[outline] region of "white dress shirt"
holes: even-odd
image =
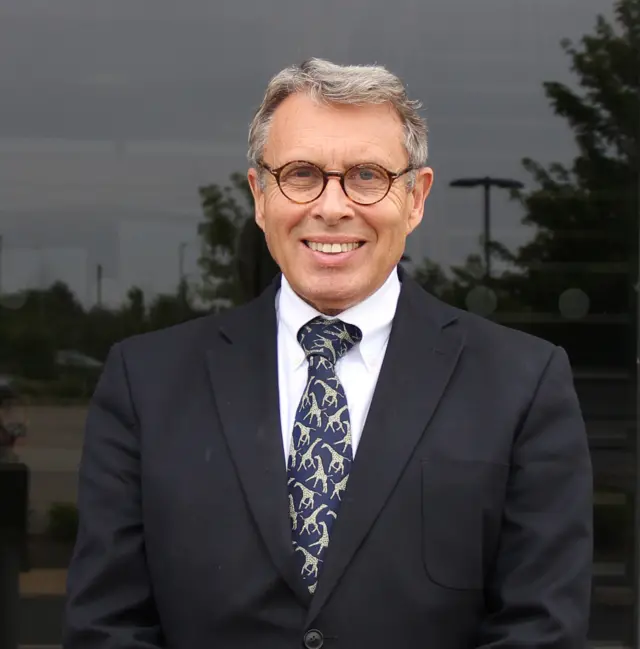
[[[336,372],[345,392],[349,409],[352,434],[352,448],[355,455],[369,409],[385,353],[400,292],[400,282],[396,268],[382,287],[367,299],[338,315],[340,320],[357,326],[364,334],[360,342],[336,363]],[[304,352],[297,340],[298,330],[310,320],[322,314],[300,298],[283,276],[276,298],[278,371],[280,410],[285,461],[288,457],[296,411],[307,383],[308,367]]]

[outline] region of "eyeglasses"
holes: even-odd
[[[384,199],[396,179],[414,169],[412,165],[397,173],[391,172],[379,165],[372,163],[357,164],[351,167],[344,172],[332,171],[326,171],[312,163],[304,161],[293,161],[274,169],[262,161],[258,165],[273,175],[283,195],[294,203],[301,204],[309,203],[319,198],[325,189],[330,178],[334,177],[339,179],[342,188],[347,197],[355,203],[361,205],[372,205]]]

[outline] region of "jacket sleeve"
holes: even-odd
[[[592,556],[593,479],[587,437],[568,359],[563,349],[555,348],[541,378],[525,419],[515,438],[499,551],[487,582],[486,594],[487,612],[482,624],[477,644],[484,649],[582,649],[586,648],[590,607]]]
[[[140,456],[137,420],[129,389],[125,364],[120,345],[114,345],[109,354],[88,411],[82,455],[79,471],[78,498],[79,528],[77,540],[68,574],[63,644],[65,649],[159,649],[163,644],[158,615],[154,603],[145,554],[144,534],[141,511]]]

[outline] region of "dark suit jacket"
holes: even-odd
[[[314,598],[309,597],[295,570],[288,512],[285,459],[279,420],[274,299],[277,281],[258,300],[237,309],[124,341],[111,350],[90,408],[79,478],[80,530],[69,574],[64,647],[68,649],[281,649],[300,647],[336,649],[466,649],[477,647],[532,649],[584,648],[589,607],[592,548],[592,476],[586,436],[565,351],[541,340],[446,306],[405,276],[383,367]]]

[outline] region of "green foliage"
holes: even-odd
[[[0,307],[0,369],[13,373],[18,373],[28,378],[44,380],[53,378],[55,374],[55,352],[57,344],[62,348],[72,348],[77,342],[77,320],[84,310],[65,283],[56,282],[46,291],[29,290],[25,293],[23,306],[15,310]]]
[[[65,350],[73,350],[102,362],[114,343],[133,335],[173,325],[205,313],[204,309],[196,308],[191,302],[187,286],[181,286],[176,294],[158,295],[147,306],[143,292],[137,287],[131,288],[123,305],[113,309],[95,307],[85,310],[65,284],[58,282],[47,289],[28,291],[20,308],[7,308],[0,305],[0,374],[9,374],[17,377],[15,383],[21,395],[34,400],[78,401],[88,399],[93,392],[101,368],[65,367],[57,362],[58,352]],[[4,297],[3,304],[12,302]]]
[[[511,257],[517,269],[503,277],[504,286],[537,311],[556,312],[558,296],[567,288],[580,287],[590,298],[592,313],[626,313],[633,308],[634,295],[630,290],[637,267],[638,177],[640,142],[639,122],[640,104],[640,0],[617,0],[615,7],[616,25],[609,24],[603,17],[598,17],[594,33],[583,37],[578,47],[566,39],[561,45],[569,57],[578,83],[577,90],[558,82],[545,82],[544,90],[555,113],[567,121],[574,134],[578,152],[570,167],[557,162],[547,166],[525,157],[523,164],[538,186],[533,191],[512,194],[527,211],[522,223],[536,228],[534,238]]]
[[[534,238],[513,253],[497,241],[491,242],[492,255],[509,263],[511,269],[490,279],[490,288],[497,294],[499,311],[527,313],[557,313],[559,295],[568,288],[580,287],[590,298],[591,312],[609,314],[634,313],[638,231],[638,170],[640,166],[640,74],[640,0],[616,0],[614,25],[599,16],[593,34],[584,36],[578,46],[566,41],[562,44],[577,80],[576,89],[557,82],[546,82],[543,88],[554,112],[568,123],[574,134],[578,152],[569,167],[557,162],[547,165],[525,158],[523,164],[537,186],[531,190],[512,193],[525,210],[524,224],[534,228]],[[132,286],[123,305],[115,309],[96,307],[86,311],[66,285],[59,282],[44,290],[30,290],[15,298],[20,308],[0,308],[0,372],[21,375],[26,391],[34,396],[48,394],[71,399],[91,392],[95,376],[64,372],[55,362],[58,350],[76,350],[102,361],[113,344],[126,337],[183,322],[206,312],[192,304],[191,287],[183,280],[175,294],[158,295],[148,304],[140,288]],[[217,309],[239,304],[266,285],[277,269],[253,220],[253,201],[245,174],[233,173],[227,186],[211,184],[199,189],[204,217],[197,230],[203,246],[199,262],[202,278],[197,297]],[[415,276],[423,286],[446,301],[464,308],[470,291],[486,283],[482,259],[472,254],[464,265],[447,271],[426,259],[419,267]],[[532,331],[565,346],[592,350],[592,360],[600,347],[592,344],[594,332],[586,327],[566,329],[555,323]],[[611,333],[608,337],[624,346],[623,336]],[[3,304],[11,302],[11,296],[3,296]]]
[[[442,268],[441,266],[428,259],[424,259],[421,264],[415,271],[413,275],[415,280],[426,290],[432,294],[450,303],[454,303],[452,292],[454,287],[451,279]]]
[[[19,370],[20,374],[29,379],[51,379],[55,374],[55,365],[54,361],[55,349],[55,344],[50,331],[34,328],[25,328],[18,334],[6,340],[11,349],[11,360],[9,364],[11,370],[15,372]]]
[[[53,540],[62,542],[73,543],[76,538],[78,530],[78,511],[76,505],[72,503],[54,503],[50,508],[48,514],[47,531],[47,535]]]
[[[555,161],[546,165],[525,157],[522,164],[534,182],[534,189],[512,192],[512,197],[526,211],[522,223],[533,229],[533,238],[513,253],[498,241],[490,242],[492,257],[506,263],[508,270],[485,280],[482,259],[472,254],[463,266],[452,268],[447,275],[427,262],[418,273],[419,282],[449,302],[464,308],[466,297],[475,286],[486,285],[496,293],[498,308],[493,317],[565,346],[575,364],[593,366],[613,366],[634,363],[627,350],[635,346],[634,329],[625,318],[630,313],[635,317],[637,296],[638,240],[640,145],[640,0],[616,0],[613,24],[598,16],[593,33],[585,35],[577,45],[565,40],[561,45],[570,60],[576,82],[572,87],[552,80],[542,85],[554,114],[566,121],[574,135],[577,154],[569,166]],[[559,314],[559,297],[568,289],[581,289],[589,298],[589,314],[604,316],[605,323],[582,320],[579,326]],[[609,339],[608,346],[593,344],[596,339]],[[609,316],[625,316],[617,320]]]
[[[202,273],[202,285],[200,289],[200,297],[206,302],[218,307],[226,307],[238,304],[243,300],[242,289],[237,272],[236,256],[240,234],[244,225],[253,218],[253,201],[247,179],[243,174],[235,172],[230,177],[231,184],[223,187],[212,184],[199,189],[205,220],[199,224],[198,233],[201,238],[203,246],[199,263]]]
[[[7,373],[18,377],[16,384],[22,394],[35,400],[69,400],[86,399],[93,393],[99,370],[79,370],[61,366],[55,361],[60,350],[73,350],[103,362],[113,344],[130,336],[174,325],[207,313],[206,309],[194,305],[192,287],[183,279],[174,294],[159,294],[148,302],[142,290],[136,286],[131,287],[123,304],[115,309],[101,306],[85,309],[65,283],[57,282],[45,289],[29,290],[19,295],[4,295],[0,307],[0,374]],[[251,195],[246,178],[237,173],[231,176],[232,187],[207,186],[200,189],[205,219],[198,229],[203,245],[203,254],[199,261],[203,280],[199,298],[219,309],[240,302],[244,297],[237,269],[237,246],[242,227],[253,222]]]

